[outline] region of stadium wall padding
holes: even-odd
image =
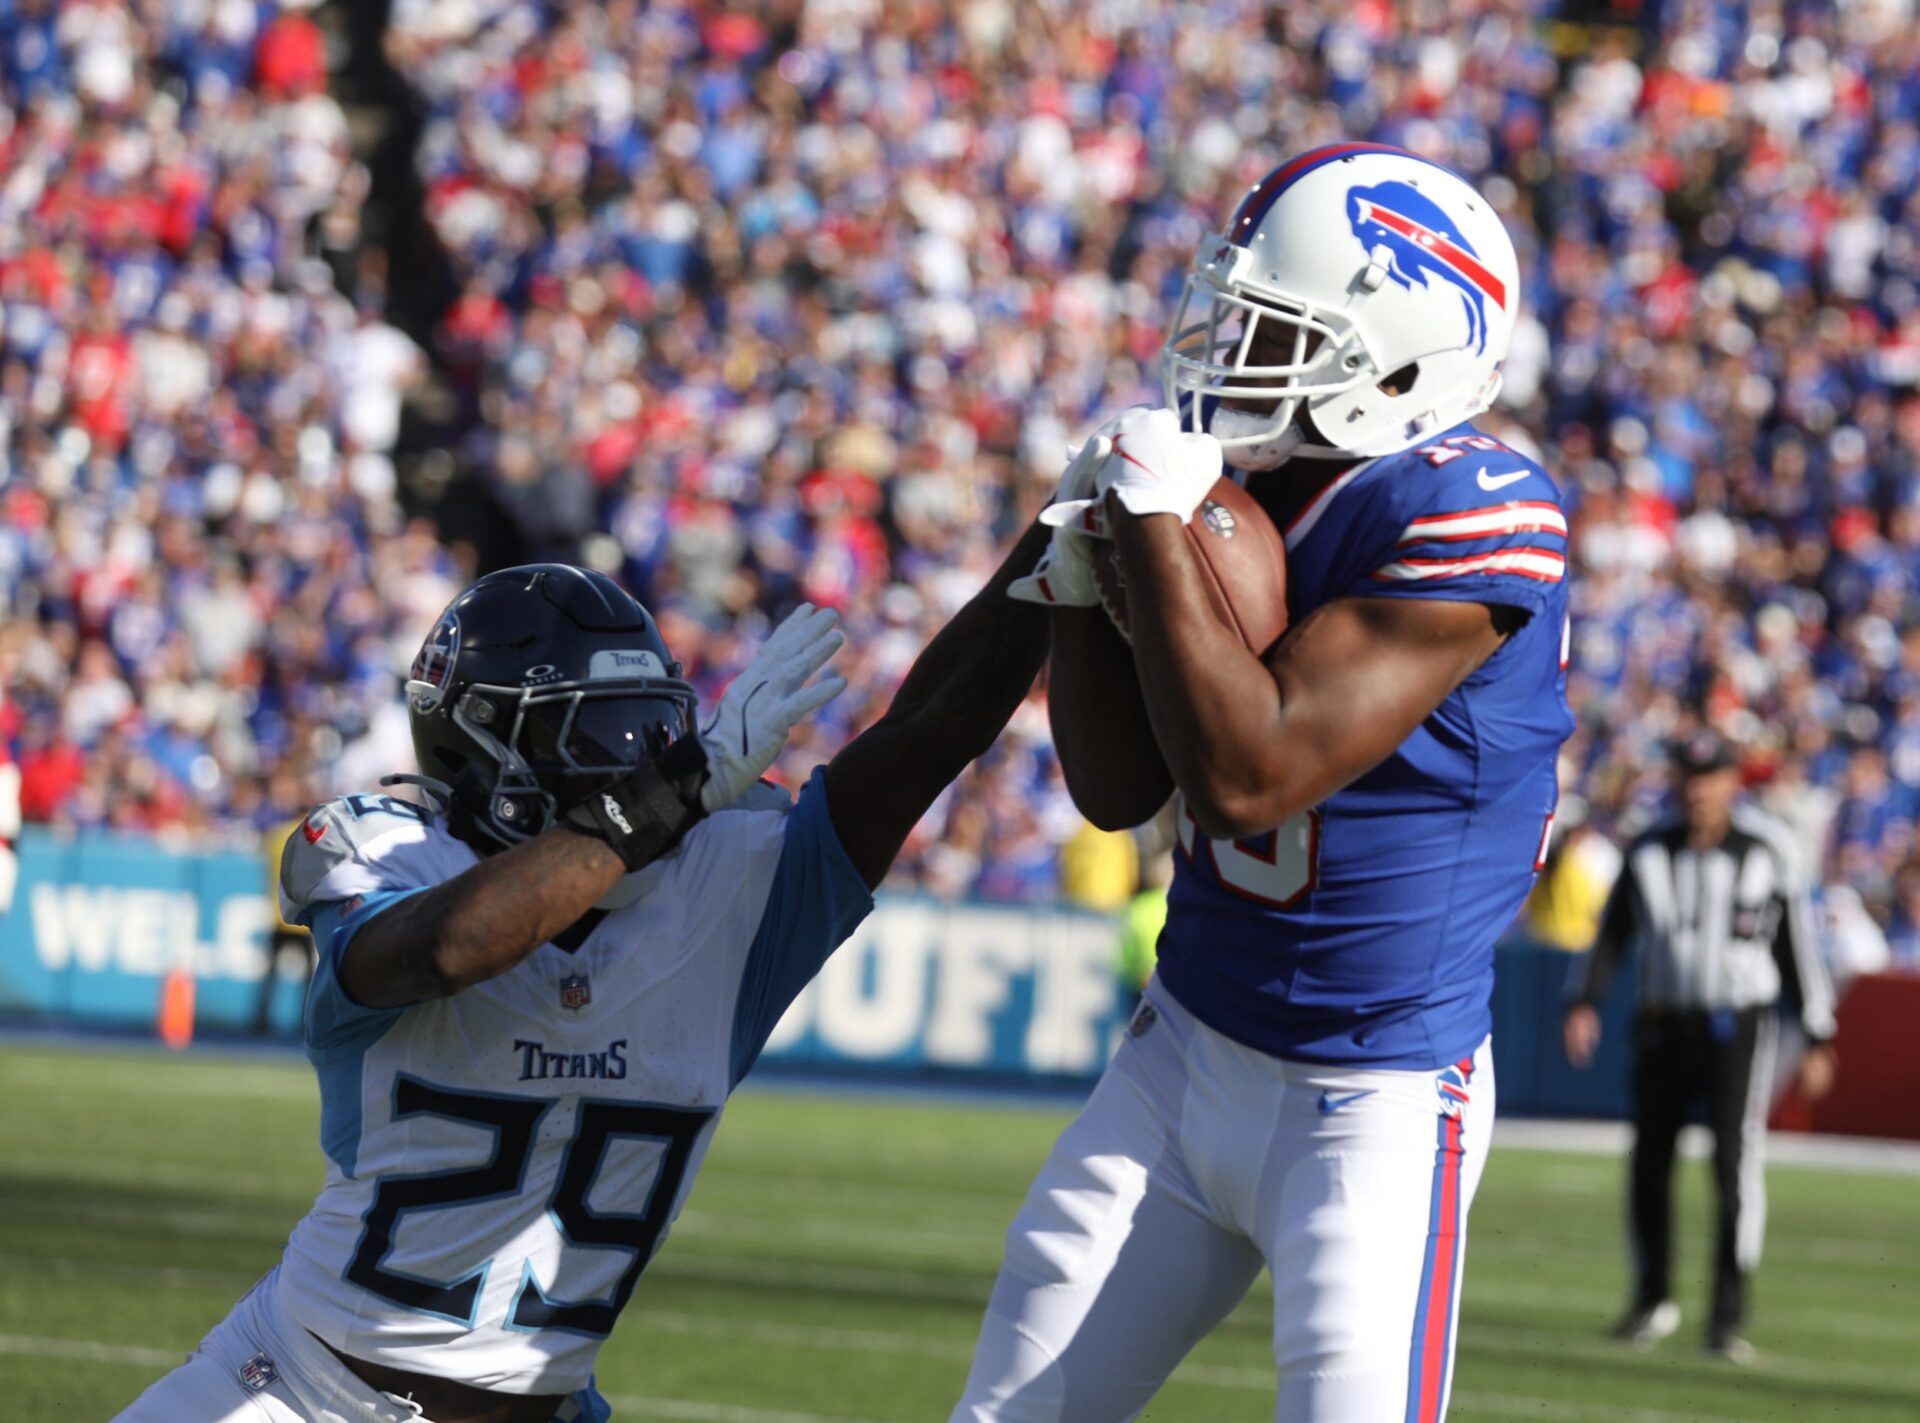
[[[762,1060],[766,1067],[919,1079],[935,1076],[1002,1082],[1084,1083],[1096,1076],[1111,1050],[1129,1006],[1115,979],[1115,928],[1102,916],[1067,910],[947,903],[914,896],[882,896],[881,905],[782,1019]],[[30,828],[19,842],[20,880],[12,910],[0,923],[0,1014],[134,1030],[154,1022],[162,977],[172,966],[190,967],[196,982],[196,1023],[201,1032],[244,1031],[257,1011],[271,911],[264,860],[239,852],[175,853],[141,838],[89,833],[69,838]],[[1631,985],[1615,985],[1601,1062],[1577,1074],[1561,1056],[1557,1038],[1566,954],[1513,945],[1499,951],[1495,1046],[1501,1110],[1510,1114],[1612,1116],[1624,1111],[1626,1018]],[[298,980],[276,983],[271,1021],[287,1033],[298,1023]]]

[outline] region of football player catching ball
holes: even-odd
[[[1307,152],[1269,173],[1198,255],[1164,348],[1168,410],[1132,410],[1105,428],[1074,465],[1044,564],[1012,594],[1052,605],[1051,719],[1071,793],[1089,819],[1112,829],[1141,824],[1176,794],[1179,848],[1157,975],[1092,1099],[1056,1145],[1013,1224],[956,1421],[1111,1423],[1137,1416],[1184,1355],[1271,1267],[1280,1423],[1437,1423],[1447,1408],[1467,1214],[1485,1162],[1495,1106],[1489,1044],[1494,942],[1531,888],[1556,804],[1555,752],[1572,727],[1565,699],[1567,527],[1554,483],[1535,463],[1470,423],[1494,401],[1521,294],[1515,248],[1487,201],[1451,171],[1395,148],[1352,142]],[[1215,614],[1185,524],[1221,473],[1224,458],[1284,534],[1290,631],[1263,660]],[[1112,539],[1123,579],[1125,640],[1101,607],[1090,555],[1094,531]]]

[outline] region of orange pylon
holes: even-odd
[[[157,1028],[160,1039],[168,1048],[183,1049],[190,1046],[193,1035],[195,1008],[195,982],[190,970],[176,966],[163,976],[157,1018]]]

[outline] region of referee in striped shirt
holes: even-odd
[[[1634,840],[1604,911],[1594,948],[1573,965],[1563,1034],[1568,1057],[1577,1068],[1589,1065],[1601,1034],[1596,1006],[1624,957],[1638,959],[1639,996],[1632,1078],[1634,1125],[1629,1214],[1636,1292],[1616,1334],[1645,1348],[1676,1331],[1681,1313],[1671,1297],[1671,1182],[1677,1137],[1694,1106],[1703,1099],[1714,1138],[1713,1164],[1719,1202],[1712,1311],[1705,1341],[1709,1351],[1736,1362],[1749,1362],[1753,1350],[1743,1337],[1748,1275],[1758,1262],[1764,1224],[1763,1142],[1774,1077],[1779,1002],[1786,999],[1796,1010],[1807,1044],[1799,1064],[1800,1088],[1811,1099],[1824,1095],[1834,1076],[1832,990],[1813,941],[1808,897],[1781,825],[1737,802],[1740,780],[1731,748],[1715,734],[1702,732],[1676,749],[1680,813]]]

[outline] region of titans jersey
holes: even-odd
[[[1288,607],[1295,622],[1337,597],[1422,598],[1502,605],[1526,614],[1524,624],[1383,762],[1310,811],[1262,836],[1236,841],[1209,840],[1184,809],[1159,971],[1164,986],[1195,1016],[1222,1033],[1275,1056],[1319,1062],[1430,1070],[1469,1057],[1489,1032],[1494,942],[1524,901],[1541,861],[1556,797],[1556,752],[1573,727],[1565,698],[1567,605],[1566,524],[1554,482],[1537,465],[1464,423],[1415,449],[1363,463],[1339,475],[1286,528]]]
[[[589,1380],[596,1355],[687,1195],[729,1093],[753,1062],[784,1008],[871,908],[871,895],[836,838],[818,775],[796,804],[764,785],[696,826],[672,854],[621,882],[631,901],[608,913],[574,953],[546,943],[510,971],[444,999],[388,1010],[357,1005],[339,982],[340,957],[360,926],[399,900],[459,875],[478,859],[437,817],[383,795],[351,795],[318,809],[290,839],[280,870],[284,913],[312,928],[319,957],[306,1007],[305,1042],[320,1079],[327,1180],[312,1211],[294,1228],[275,1287],[286,1315],[347,1355],[508,1394],[580,1393],[566,1416],[605,1418]]]

